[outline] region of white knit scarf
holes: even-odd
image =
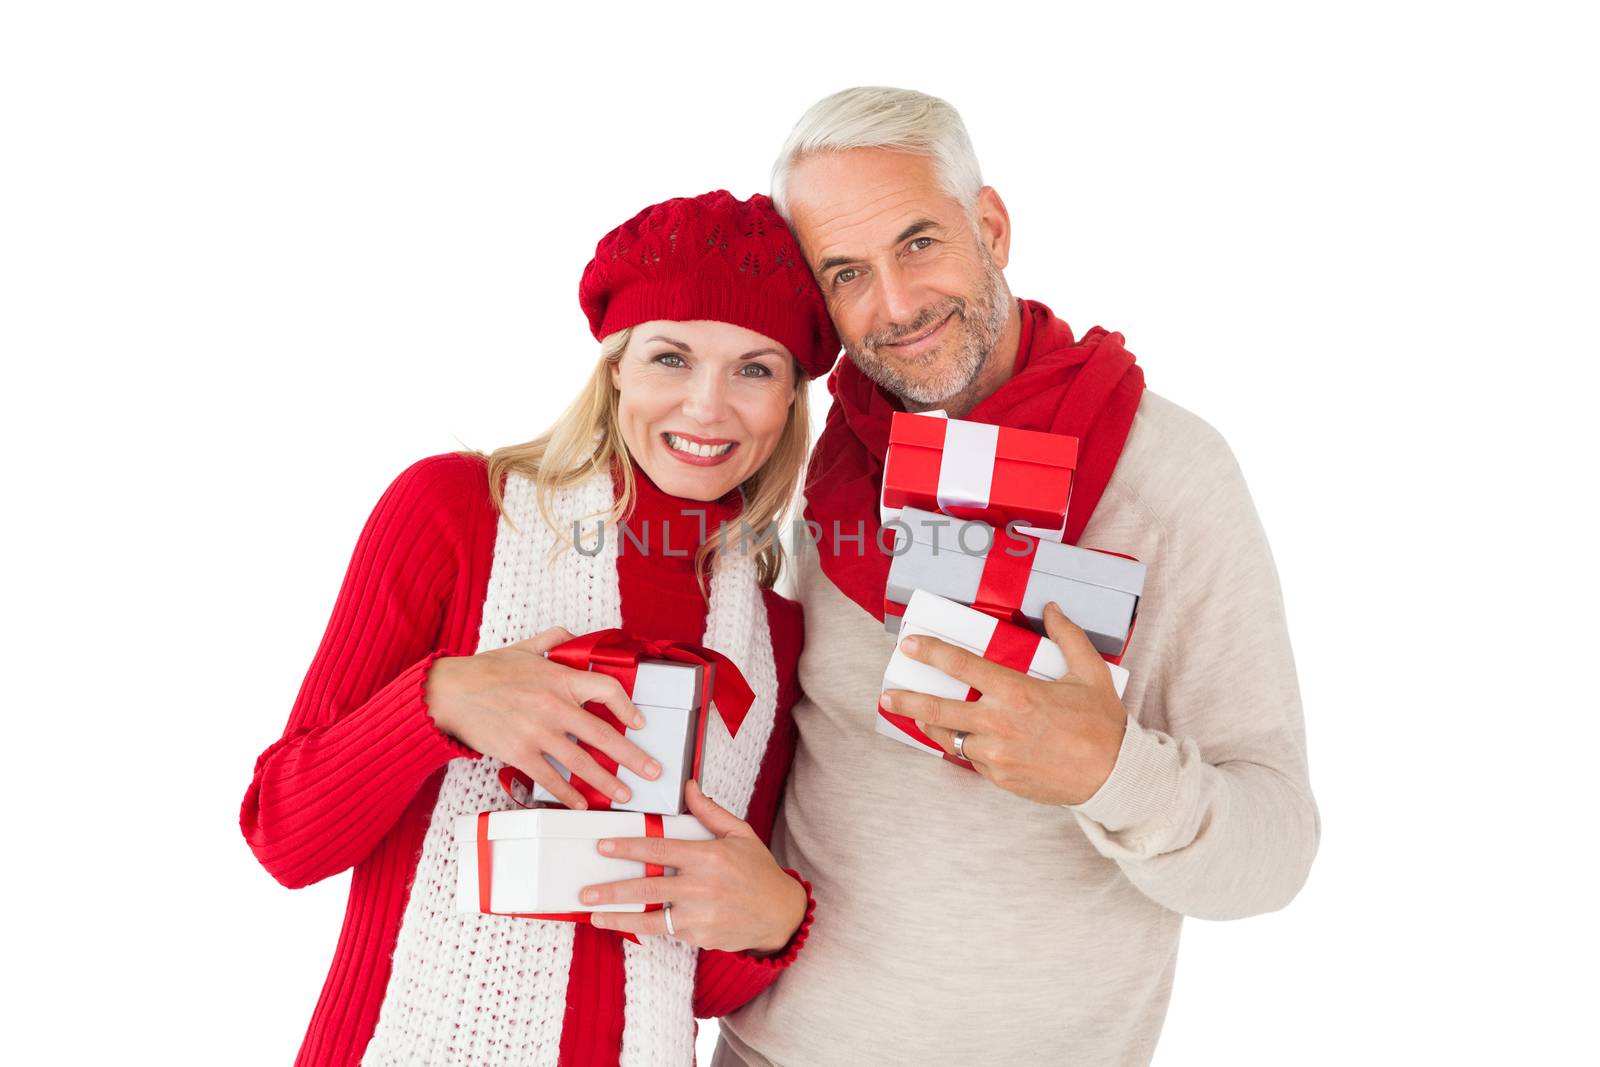
[[[557,1065],[574,937],[572,923],[459,913],[455,909],[457,870],[456,816],[513,807],[496,782],[501,761],[487,757],[451,761],[435,805],[406,907],[380,1016],[363,1064]],[[477,651],[493,650],[560,624],[575,634],[622,625],[617,571],[617,530],[607,529],[602,550],[589,556],[568,548],[550,562],[558,534],[540,517],[532,481],[512,473],[507,481]],[[738,537],[713,563],[707,624],[702,643],[732,658],[753,688],[756,699],[735,739],[715,714],[708,726],[702,778],[705,791],[734,814],[744,817],[773,725],[777,684],[770,634],[753,554],[737,547]],[[665,937],[642,937],[639,944],[624,942],[626,993],[621,1065],[677,1067],[694,1062],[693,995],[697,949]],[[553,496],[552,514],[567,539],[580,519],[586,551],[595,544],[597,520],[614,502],[611,476],[603,472]]]

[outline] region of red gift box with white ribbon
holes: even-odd
[[[597,748],[576,742],[630,789],[630,799],[624,803],[600,791],[547,755],[549,763],[578,789],[592,809],[675,815],[684,813],[683,787],[689,778],[697,778],[703,761],[707,731],[714,711],[732,736],[736,735],[755,697],[733,661],[705,646],[637,638],[614,628],[579,636],[548,651],[547,658],[575,669],[597,671],[618,678],[647,723],[639,730],[626,729],[604,704],[592,701],[583,706],[660,762],[662,773],[656,780],[641,778]],[[537,802],[556,803],[555,797],[538,785],[531,796]]]
[[[1006,667],[1045,681],[1058,680],[1068,673],[1068,663],[1056,642],[920,588],[912,593],[903,616],[899,640],[915,635],[930,635]],[[898,643],[883,677],[882,688],[918,692],[955,700],[977,700],[982,693],[932,666],[913,659],[900,650]],[[972,764],[944,751],[916,725],[914,718],[889,711],[878,706],[875,732],[972,771]],[[1122,696],[1129,676],[1127,670],[1116,664],[1108,663],[1118,697]]]
[[[1056,542],[1063,539],[1079,440],[1073,436],[946,418],[939,413],[894,412],[892,417],[880,502],[880,517],[887,523],[905,506],[937,511],[962,519],[979,519],[1001,527],[1014,520],[1020,533]]]

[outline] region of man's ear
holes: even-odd
[[[1011,231],[1008,211],[998,193],[993,187],[985,186],[979,192],[976,207],[978,226],[978,238],[986,245],[997,268],[1003,269],[1008,265]]]

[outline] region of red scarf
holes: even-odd
[[[971,421],[1075,435],[1080,441],[1064,541],[1076,544],[1113,473],[1144,388],[1144,374],[1123,346],[1123,336],[1094,326],[1081,341],[1042,303],[1021,299],[1021,334],[1013,375],[964,417]],[[817,549],[822,570],[842,592],[880,621],[891,555],[878,545],[878,506],[891,414],[905,408],[847,359],[841,359],[828,382],[834,401],[811,459],[806,482],[806,518],[820,525]],[[835,541],[835,522],[843,536]]]

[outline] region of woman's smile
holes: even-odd
[[[697,466],[716,466],[728,460],[738,446],[738,442],[728,439],[715,439],[703,438],[690,434],[668,431],[659,434],[669,455],[680,461]]]
[[[626,448],[656,485],[670,495],[697,500],[716,500],[747,481],[768,462],[789,424],[799,376],[792,356],[779,342],[754,330],[718,320],[652,320],[635,325],[611,367],[618,426]]]

